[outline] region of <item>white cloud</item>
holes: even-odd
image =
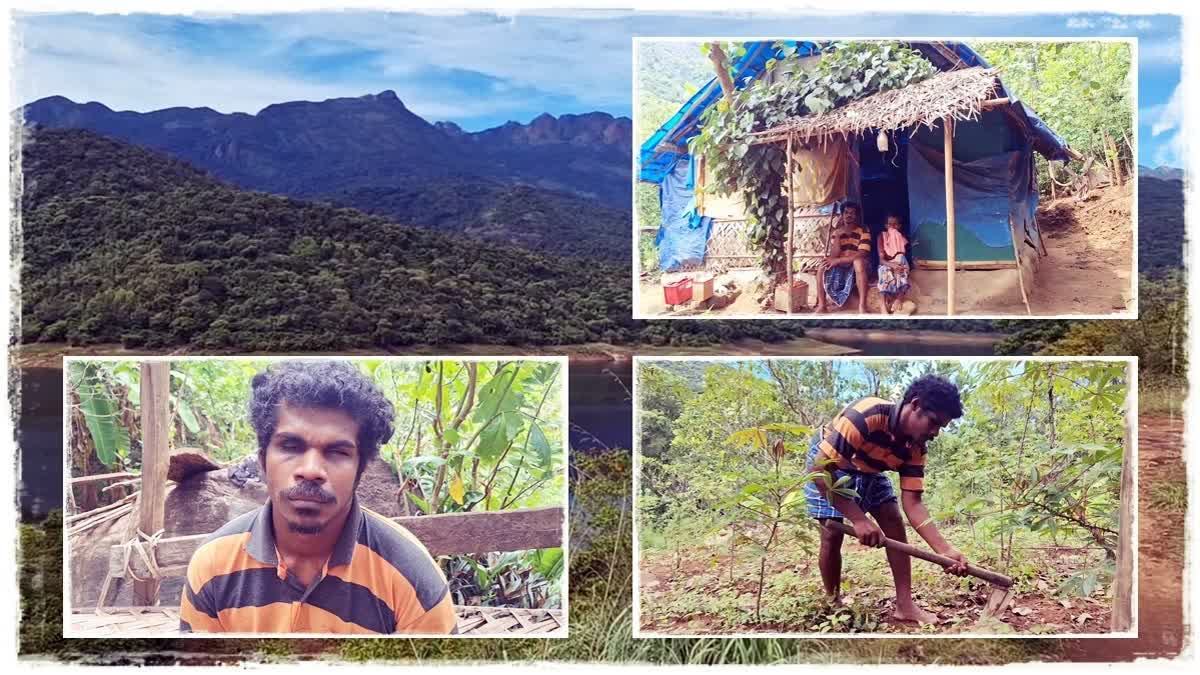
[[[1166,107],[1166,104],[1157,104],[1144,107],[1138,109],[1138,120],[1139,126],[1151,127],[1158,119]]]
[[[1151,133],[1156,137],[1168,132],[1179,130],[1183,119],[1183,108],[1182,81],[1176,87],[1167,103],[1159,109],[1155,110],[1156,114],[1151,124]]]
[[[1068,17],[1066,24],[1067,28],[1072,29],[1093,29],[1097,24],[1092,19],[1084,17]]]
[[[1178,65],[1181,61],[1182,53],[1180,41],[1178,37],[1150,40],[1152,39],[1144,38],[1139,40],[1137,52],[1137,58],[1140,66]]]
[[[1185,167],[1184,159],[1186,156],[1183,134],[1180,132],[1174,132],[1159,145],[1153,156],[1153,166],[1162,166]]]

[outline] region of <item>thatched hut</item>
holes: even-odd
[[[974,51],[962,43],[914,42],[907,45],[919,51],[942,72],[908,87],[874,94],[821,114],[798,117],[752,135],[754,143],[780,143],[801,168],[790,180],[789,271],[807,271],[825,254],[838,204],[851,200],[862,203],[864,220],[876,235],[883,229],[887,212],[901,214],[911,246],[910,253],[918,268],[946,270],[948,312],[954,314],[955,277],[982,269],[993,273],[975,276],[966,283],[1009,284],[1023,296],[1034,282],[1037,258],[1045,253],[1035,216],[1038,197],[1034,151],[1052,160],[1069,160],[1075,153],[1024,104],[1008,94],[997,73]],[[754,267],[759,257],[746,243],[746,219],[740,200],[706,193],[704,163],[688,154],[688,140],[699,133],[700,114],[721,97],[721,86],[715,77],[641,146],[639,179],[661,185],[665,209],[658,238],[663,269]],[[783,58],[773,42],[749,42],[744,56],[735,63],[732,82],[744,87],[759,78],[778,76],[764,66],[769,58]],[[828,44],[784,41],[802,56],[802,68],[817,61]],[[691,211],[668,208],[684,194],[691,194]]]

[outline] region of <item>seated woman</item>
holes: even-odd
[[[905,253],[908,242],[901,232],[901,224],[899,216],[890,213],[887,218],[887,229],[879,235],[879,260],[877,287],[881,295],[885,311],[890,315],[894,308],[899,304],[910,287],[909,280],[909,265]]]

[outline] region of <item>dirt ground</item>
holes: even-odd
[[[1165,511],[1151,505],[1153,486],[1178,481],[1186,475],[1183,459],[1183,426],[1181,418],[1143,417],[1139,422],[1138,464],[1139,518],[1138,602],[1136,614],[1138,635],[1136,639],[1099,638],[1069,640],[1064,660],[1103,662],[1127,661],[1144,657],[1173,657],[1179,655],[1184,647],[1183,580],[1185,576],[1184,549],[1186,538],[1184,530],[1185,513]]]
[[[1043,202],[1037,211],[1047,255],[1037,259],[1035,279],[1028,290],[1030,311],[1033,316],[1108,315],[1132,309],[1133,240],[1132,183],[1093,190],[1084,202],[1071,197]],[[737,269],[718,276],[718,282],[729,278],[742,291],[730,305],[715,309],[688,303],[673,307],[666,305],[661,284],[688,274],[667,274],[661,279],[642,279],[639,284],[636,313],[640,316],[707,316],[723,318],[782,316],[782,312],[760,309],[748,287],[756,272]],[[1015,270],[960,270],[956,277],[956,315],[1001,315],[1028,316]],[[910,276],[913,315],[945,316],[946,271],[917,269]],[[853,293],[843,308],[830,311],[829,316],[843,318],[857,315],[857,293]],[[878,293],[872,286],[867,299],[868,315],[883,315]],[[809,285],[808,307],[815,306],[814,276],[800,274]],[[808,309],[798,312],[800,318],[818,317]]]
[[[1171,657],[1179,654],[1183,646],[1183,512],[1166,512],[1150,505],[1154,486],[1177,480],[1185,474],[1182,459],[1182,423],[1179,418],[1145,417],[1139,421],[1139,573],[1137,619],[1139,638],[1066,638],[1063,661],[1122,662],[1141,657]],[[1043,634],[1102,633],[1109,631],[1111,605],[1097,597],[1064,600],[1052,596],[1051,587],[1037,587],[1031,592],[1017,594],[998,620],[1014,632]],[[644,608],[679,586],[706,591],[715,586],[714,569],[725,569],[729,560],[722,556],[715,567],[708,559],[683,559],[682,569],[676,570],[670,555],[658,560],[641,559],[639,598]],[[937,632],[971,633],[979,630],[972,628],[986,597],[986,589],[956,590],[953,601],[934,607],[917,599],[946,622]],[[919,632],[914,626],[888,621],[892,601],[877,589],[864,588],[848,590],[846,599],[876,614],[883,622],[877,632]],[[657,634],[722,634],[719,618],[702,615],[675,618],[670,624],[647,623],[644,609],[642,630]],[[1052,568],[1061,575],[1091,564],[1087,550],[1049,549],[1032,556],[1041,570]],[[804,576],[816,576],[815,559],[769,564],[769,575],[791,571]],[[739,632],[796,632],[795,626],[767,625],[740,628]],[[738,591],[753,594],[754,580],[740,578]],[[843,556],[855,555],[858,543],[847,540]]]
[[[934,628],[890,619],[894,605],[891,587],[863,584],[849,587],[844,596],[845,603],[877,620],[880,624],[871,633],[964,634],[1025,633],[1039,635],[1109,632],[1112,608],[1108,601],[1095,597],[1055,598],[1051,584],[1042,581],[1034,591],[1015,593],[1006,609],[993,620],[980,620],[991,587],[981,584],[968,589],[959,588],[938,602],[930,602],[917,592],[917,604],[939,616],[940,624]],[[658,560],[643,559],[640,567],[643,608],[662,601],[677,591],[716,594],[726,586],[723,580],[716,579],[714,572],[728,569],[728,555],[718,556],[715,568],[708,559],[685,558],[677,571],[670,555]],[[702,613],[673,617],[666,623],[648,620],[643,609],[642,630],[653,634],[718,635],[733,633],[808,633],[803,624],[771,621],[756,625],[746,624],[733,629],[726,628],[718,617]],[[1088,550],[1048,550],[1030,553],[1029,558],[1050,576],[1066,577],[1099,562],[1103,554]],[[819,578],[814,559],[768,563],[768,575],[791,572],[812,578],[814,585]],[[751,609],[757,584],[753,574],[742,574],[735,583],[736,590]],[[843,558],[878,554],[849,539],[843,547]]]

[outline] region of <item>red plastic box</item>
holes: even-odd
[[[665,301],[667,305],[678,305],[690,301],[692,297],[692,281],[689,277],[663,285]]]

